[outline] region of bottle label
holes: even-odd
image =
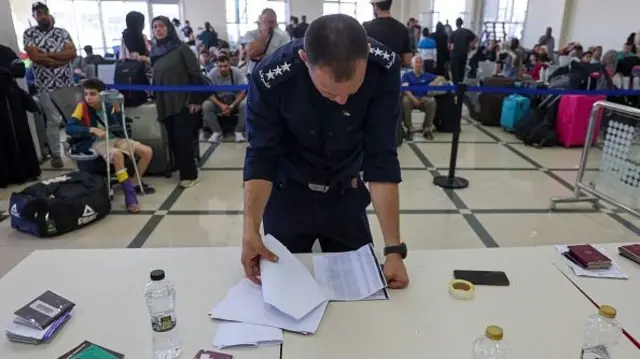
[[[175,317],[169,316],[162,316],[164,317],[160,317],[152,318],[151,322],[152,326],[152,330],[156,332],[166,332],[171,330],[176,326],[177,322]]]

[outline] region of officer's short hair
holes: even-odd
[[[390,11],[390,10],[392,6],[392,0],[385,0],[383,1],[378,1],[372,2],[375,7],[382,11]]]
[[[310,23],[305,35],[304,40],[304,46],[310,66],[328,68],[332,73],[334,82],[346,82],[354,77],[356,60],[367,60],[369,53],[369,47],[368,38],[365,30],[355,18],[341,14],[324,15]]]

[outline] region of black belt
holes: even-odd
[[[355,176],[351,176],[333,183],[331,184],[324,184],[309,182],[304,182],[291,178],[286,179],[281,182],[285,188],[287,183],[292,183],[299,186],[307,188],[313,192],[322,193],[327,193],[333,189],[343,191],[349,188],[353,188],[352,182],[358,179],[358,175]]]

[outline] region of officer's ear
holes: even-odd
[[[299,49],[298,54],[300,58],[303,62],[308,65],[308,57],[306,53],[303,49]]]

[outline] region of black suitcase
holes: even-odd
[[[146,64],[141,61],[124,59],[126,60],[121,60],[116,63],[113,82],[117,85],[150,85],[149,80],[146,74]],[[137,107],[147,102],[148,96],[146,91],[134,91],[126,90],[121,92],[124,97],[124,105],[129,108]]]
[[[479,97],[480,109],[479,119],[482,124],[488,126],[500,126],[500,121],[502,109],[502,103],[507,94],[493,93],[481,93]],[[482,83],[482,87],[496,87],[513,88],[516,80],[499,76],[495,77],[487,78]]]
[[[458,113],[455,99],[455,95],[451,93],[434,96],[437,106],[434,122],[435,127],[438,132],[447,133],[453,133],[458,129],[460,121],[460,114]]]

